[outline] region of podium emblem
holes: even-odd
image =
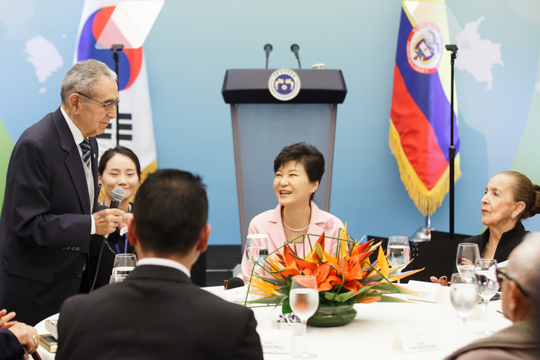
[[[407,43],[407,56],[409,64],[416,72],[423,74],[431,74],[437,71],[442,56],[443,46],[441,32],[435,23],[421,23],[412,29],[409,35]]]
[[[270,77],[268,82],[268,86],[269,90],[273,97],[281,101],[288,101],[294,99],[298,94],[301,88],[301,83],[300,79],[298,75],[295,71],[288,69],[278,69],[273,72]]]

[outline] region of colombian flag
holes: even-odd
[[[397,161],[401,178],[411,198],[423,216],[431,215],[441,204],[449,188],[450,103],[450,53],[444,49],[444,45],[449,44],[448,27],[444,0],[407,1],[403,0],[394,72],[394,80],[390,121],[389,145]],[[461,176],[460,167],[460,146],[457,123],[457,101],[454,95],[454,144],[456,148],[455,169],[455,181]],[[413,9],[406,3],[416,3]],[[414,18],[411,13],[414,9]]]

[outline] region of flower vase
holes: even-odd
[[[320,327],[330,327],[341,326],[346,324],[352,321],[356,316],[358,312],[354,309],[354,305],[341,305],[333,306],[324,304],[320,304],[318,308],[314,315],[308,320],[307,324],[311,326]]]

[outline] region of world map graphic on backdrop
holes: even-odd
[[[4,25],[6,29],[6,37],[21,43],[22,51],[27,55],[26,60],[32,64],[35,70],[35,77],[38,82],[42,84],[64,65],[64,61],[56,46],[53,42],[36,32],[31,26],[31,22],[35,15],[36,4],[29,0],[19,0],[17,1],[0,1],[2,11],[0,11],[0,24]],[[40,95],[46,91],[46,87],[40,87],[39,91]],[[61,36],[65,38],[65,34]]]
[[[27,60],[35,67],[35,75],[40,83],[44,83],[48,77],[52,76],[53,73],[63,66],[63,59],[53,43],[41,36],[34,37],[26,42],[26,47],[23,51],[28,54]],[[42,87],[39,91],[41,93],[45,92],[46,88]]]
[[[465,28],[461,34],[457,36],[458,54],[455,63],[456,69],[467,71],[472,74],[475,79],[479,82],[487,82],[486,90],[491,90],[493,82],[493,75],[491,71],[494,65],[499,65],[504,66],[501,53],[501,44],[494,44],[490,39],[482,39],[478,31],[478,27],[485,17],[480,17],[478,20],[466,23]]]

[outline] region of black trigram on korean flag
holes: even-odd
[[[133,140],[133,133],[132,114],[120,113],[118,116],[119,121],[118,127],[119,133],[118,140],[131,141]],[[113,124],[116,125],[116,119],[112,119],[107,126],[104,133],[96,136],[99,139],[116,140],[117,135],[116,126],[113,127]],[[118,141],[114,141],[115,145]]]

